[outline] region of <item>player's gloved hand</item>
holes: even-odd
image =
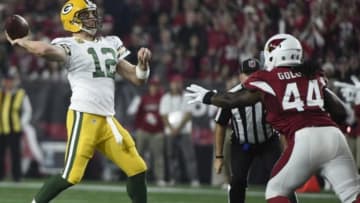
[[[334,86],[340,88],[340,92],[346,102],[354,102],[356,99],[358,93],[359,95],[360,89],[360,82],[358,78],[353,75],[352,74],[351,79],[353,83],[354,84],[342,82],[336,81],[334,82]]]
[[[212,96],[216,93],[215,91],[211,91],[207,89],[195,84],[191,84],[190,86],[186,87],[186,90],[189,91],[185,93],[185,97],[187,97],[191,100],[188,101],[188,104],[198,103],[211,104],[211,100],[210,102],[211,96]]]

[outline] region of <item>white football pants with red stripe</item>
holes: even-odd
[[[289,146],[274,167],[273,176],[269,181],[266,190],[266,200],[278,197],[286,197],[304,183],[315,173],[320,170],[322,175],[330,182],[336,194],[343,203],[352,203],[360,192],[360,180],[354,160],[346,141],[345,137],[339,129],[335,127],[308,127],[297,131],[295,134],[294,143]]]

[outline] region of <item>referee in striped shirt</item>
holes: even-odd
[[[261,157],[265,162],[269,177],[272,168],[282,151],[280,140],[278,135],[273,130],[270,125],[265,122],[265,110],[260,102],[250,106],[246,106],[230,109],[219,109],[215,119],[216,123],[215,132],[215,156],[214,166],[217,173],[220,173],[223,165],[223,151],[225,132],[230,120],[233,133],[232,133],[230,149],[231,153],[231,159],[230,163],[231,175],[229,195],[229,203],[245,203],[245,192],[247,185],[247,179],[251,165],[256,157]],[[260,64],[258,60],[253,58],[251,58],[242,62],[239,78],[242,84],[250,74],[260,69]],[[228,91],[241,91],[242,85],[240,84]],[[296,198],[292,198],[294,199],[293,203],[296,202]]]

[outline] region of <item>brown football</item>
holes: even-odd
[[[28,23],[22,16],[18,15],[15,14],[7,18],[5,24],[5,29],[11,39],[16,39],[24,37],[28,35],[29,31],[29,27]]]

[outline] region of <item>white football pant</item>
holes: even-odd
[[[266,190],[266,199],[268,199],[279,196],[287,196],[307,181],[315,173],[319,171],[331,184],[334,191],[343,203],[352,203],[360,192],[360,181],[356,166],[349,148],[346,141],[345,137],[339,129],[335,127],[308,127],[297,131],[295,134],[293,150],[288,161],[287,162],[276,175],[269,180]]]

